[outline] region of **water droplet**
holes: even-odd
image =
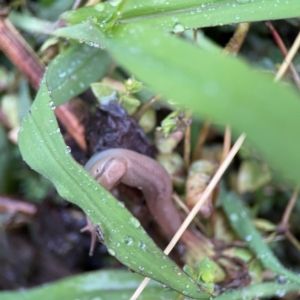
[[[124,207],[125,205],[123,202],[119,201],[118,204],[119,206]]]
[[[59,72],[59,77],[62,78],[66,76],[66,72],[61,72],[60,74]]]
[[[236,20],[239,20],[240,18],[240,16],[236,15]]]
[[[236,222],[238,219],[238,215],[234,213],[230,215],[230,219],[232,222]]]
[[[139,270],[143,271],[144,269],[144,267],[143,266],[139,266]]]
[[[125,239],[125,243],[126,245],[130,245],[134,242],[133,241],[132,237],[128,236],[126,236]]]
[[[146,250],[146,246],[145,243],[141,242],[138,242],[138,247],[142,249],[144,252]]]
[[[134,217],[130,217],[130,223],[136,228],[138,228],[140,226],[140,222],[135,218]]]
[[[118,6],[121,2],[123,0],[112,0],[108,2],[110,3],[110,5],[114,7]]]
[[[95,4],[94,9],[97,10],[99,12],[103,11],[105,8],[105,7],[104,3],[100,3],[96,5]]]
[[[186,285],[186,288],[190,288],[190,285]]]
[[[115,254],[116,254],[114,250],[110,248],[107,249],[110,255],[115,256]]]
[[[183,25],[179,23],[177,23],[173,28],[173,32],[175,33],[179,33],[184,32],[185,28],[184,25]]]
[[[181,276],[182,274],[179,269],[175,268],[174,271],[178,276]]]
[[[245,238],[247,242],[248,241],[251,241],[252,240],[252,236],[250,235],[249,235]]]

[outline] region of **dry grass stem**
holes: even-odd
[[[275,77],[274,81],[276,82],[280,80],[285,73],[290,64],[298,50],[300,46],[300,32],[299,32],[289,52],[285,58]]]

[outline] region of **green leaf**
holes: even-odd
[[[111,60],[107,52],[97,48],[91,47],[84,45],[74,45],[67,50],[56,57],[51,63],[46,74],[47,74],[47,79],[49,86],[55,105],[59,105],[69,100],[86,90],[92,82],[96,81],[103,77],[108,71],[110,66]]]
[[[283,0],[279,1],[275,0],[204,0],[200,1],[196,0],[188,0],[184,1],[178,0],[163,1],[151,0],[141,2],[140,0],[123,0],[123,4],[121,8],[116,7],[117,12],[113,12],[114,8],[108,3],[102,6],[99,12],[99,4],[91,7],[78,9],[79,10],[65,13],[61,18],[72,24],[76,24],[85,21],[89,18],[97,18],[99,22],[105,21],[104,23],[111,21],[117,23],[129,23],[150,24],[165,30],[175,30],[180,24],[183,29],[187,29],[213,26],[244,22],[250,22],[263,20],[299,17],[299,0]],[[112,18],[115,14],[116,18]]]
[[[14,11],[11,11],[9,15],[9,20],[17,27],[25,31],[32,33],[46,34],[50,34],[53,30],[54,31],[57,26],[55,23],[53,23],[43,20],[36,18],[33,16],[25,13],[21,14]]]
[[[39,300],[41,299],[46,300],[61,299],[65,300],[84,299],[104,300],[129,299],[139,285],[143,278],[140,275],[127,272],[123,270],[105,270],[107,271],[93,272],[67,278],[51,284],[44,285],[40,287],[19,292],[0,292],[0,296],[1,300]],[[177,293],[170,290],[166,290],[161,287],[161,285],[153,281],[151,281],[143,292],[143,299],[152,300],[159,299],[163,300],[176,298]]]
[[[291,283],[280,284],[278,283],[262,283],[264,284],[253,285],[245,287],[241,290],[233,291],[229,291],[215,298],[214,300],[239,300],[241,299],[246,300],[250,300],[258,298],[260,299],[271,296],[275,295],[279,297],[283,297],[287,293],[291,291],[295,291],[299,290],[299,285]]]
[[[119,26],[107,36],[101,32],[101,28],[88,21],[77,25],[57,30],[56,35],[70,38],[79,39],[104,45],[113,55],[118,62],[140,80],[148,84],[154,89],[177,102],[190,108],[198,115],[211,117],[216,123],[230,124],[235,133],[245,132],[248,138],[260,151],[267,161],[274,165],[288,177],[292,178],[300,185],[300,168],[297,164],[299,155],[300,141],[298,136],[300,129],[300,99],[294,90],[272,82],[273,78],[253,70],[243,60],[208,53],[180,39],[151,28],[134,24]],[[283,118],[285,122],[278,122]]]
[[[255,253],[257,257],[265,268],[269,269],[275,273],[283,276],[287,279],[293,282],[300,284],[300,277],[286,269],[275,256],[266,244],[264,243],[260,234],[256,229],[251,220],[248,212],[246,207],[243,203],[238,197],[235,193],[225,193],[224,190],[221,194],[222,204],[225,212],[231,225],[238,234],[247,244],[251,250]]]
[[[24,159],[32,168],[51,180],[62,197],[76,204],[83,209],[95,226],[99,225],[105,237],[105,244],[110,254],[114,256],[124,264],[136,272],[165,284],[181,293],[194,298],[206,298],[211,296],[201,291],[201,287],[195,282],[161,251],[148,236],[140,224],[122,204],[114,199],[112,195],[98,184],[84,169],[73,160],[64,142],[54,115],[54,109],[53,102],[49,95],[49,91],[44,80],[28,116],[25,118],[19,133],[19,146]]]

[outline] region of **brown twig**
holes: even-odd
[[[190,212],[189,208],[187,207],[183,201],[181,201],[178,195],[179,194],[173,193],[172,196],[173,199],[176,204],[188,215]],[[201,222],[200,222],[196,219],[193,220],[193,221],[201,231],[201,232],[205,232],[205,229]],[[209,242],[211,244],[209,240],[207,238],[207,242]],[[204,236],[203,238],[205,238]]]
[[[285,226],[289,223],[289,219],[292,211],[295,206],[298,196],[299,191],[298,188],[295,188],[291,197],[287,205],[283,214],[283,216],[279,226],[281,226],[279,227]]]
[[[288,230],[285,233],[285,235],[288,239],[295,247],[295,249],[296,247],[299,252],[300,250],[300,243],[292,233]]]
[[[44,71],[44,66],[39,59],[35,53],[15,28],[9,20],[5,19],[0,19],[0,48],[10,60],[21,72],[29,81],[34,88],[38,90]]]
[[[207,138],[209,132],[210,126],[210,121],[206,120],[203,125],[202,127],[196,143],[196,145],[194,149],[192,157],[192,161],[198,160],[201,154],[201,151],[202,147],[204,144]]]
[[[241,23],[239,24],[238,24],[234,33],[234,34],[223,50],[222,53],[223,54],[228,55],[226,54],[236,55],[239,51],[243,43],[248,32],[250,27],[250,23]]]
[[[279,34],[272,24],[271,22],[266,22],[266,26],[268,27],[270,31],[273,36],[275,42],[282,53],[284,57],[286,57],[288,53],[288,51],[286,47]],[[298,88],[300,89],[300,78],[297,71],[292,62],[291,63],[289,66],[289,68],[293,76],[293,78]]]
[[[0,48],[10,60],[21,72],[28,80],[33,87],[38,90],[44,73],[45,67],[42,63],[39,58],[19,33],[9,20],[0,18]],[[66,105],[62,105],[57,108],[55,112],[59,120],[81,148],[85,151],[86,147],[85,139],[83,134],[84,130],[83,126],[73,114],[67,109]]]

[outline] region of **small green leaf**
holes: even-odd
[[[205,282],[206,283],[213,282],[215,273],[216,267],[215,263],[210,260],[208,259],[210,258],[204,258],[198,265],[197,267],[198,269],[199,278]]]
[[[87,89],[91,83],[100,79],[107,73],[110,66],[111,60],[108,54],[101,49],[87,46],[89,45],[74,45],[67,50],[56,57],[51,63],[46,74],[47,74],[47,79],[52,96],[54,102],[57,106],[67,101],[81,93]]]
[[[91,88],[93,93],[99,102],[99,103],[103,105],[107,104],[111,101],[117,101],[118,99],[117,92],[110,87],[104,84],[99,82],[96,82],[91,84]]]

